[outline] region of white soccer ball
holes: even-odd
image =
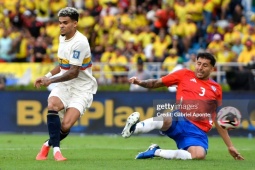
[[[220,126],[224,129],[229,130],[235,129],[239,127],[241,122],[241,114],[239,110],[234,107],[230,106],[225,107],[221,108],[217,115],[217,121]]]

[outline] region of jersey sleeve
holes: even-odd
[[[216,100],[217,100],[217,107],[220,107],[222,104],[222,90],[220,85],[218,88],[219,93]]]
[[[162,76],[162,81],[164,85],[168,87],[170,86],[179,84],[180,80],[181,81],[187,70],[185,69],[181,69],[183,70],[179,70],[169,74],[163,77]]]
[[[89,44],[82,41],[77,41],[73,46],[70,54],[70,58],[69,63],[73,65],[82,66],[83,63],[84,65],[84,60],[87,60],[91,58],[91,54]]]

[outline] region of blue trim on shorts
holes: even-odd
[[[173,139],[176,143],[178,149],[182,149],[186,150],[191,146],[200,146],[204,148],[207,153],[208,147],[208,139],[207,134],[184,117],[180,116],[174,116],[174,112],[175,113],[181,112],[178,110],[176,110],[172,112],[172,123],[171,127],[167,130],[166,131],[162,131],[163,134],[168,136],[168,137]]]

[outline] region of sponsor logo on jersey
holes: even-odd
[[[195,78],[191,78],[193,79],[190,79],[190,81],[197,83]]]

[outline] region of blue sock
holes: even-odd
[[[63,132],[61,129],[60,132],[60,141],[67,137],[70,131],[66,132]]]
[[[61,141],[69,135],[70,131],[66,132],[63,132],[61,129],[60,131],[60,141]],[[49,138],[48,141],[49,146],[52,146],[52,142]]]
[[[59,147],[60,145],[60,136],[59,134],[61,127],[60,119],[58,115],[58,112],[56,111],[49,110],[48,113],[47,118],[47,122],[49,134],[50,138],[49,143],[51,143],[53,147]]]

